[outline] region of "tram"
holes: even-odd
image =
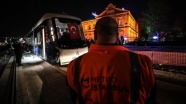
[[[70,61],[83,54],[87,52],[88,52],[88,47],[86,43],[82,28],[81,19],[77,17],[65,14],[51,13],[45,13],[35,25],[24,37],[26,43],[29,51],[45,60],[53,60],[61,65],[67,65]]]

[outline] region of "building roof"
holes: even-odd
[[[110,2],[103,12],[98,15],[97,18],[100,17],[101,17],[111,14],[119,13],[130,12],[129,10],[126,10],[115,7],[116,6],[111,3]]]

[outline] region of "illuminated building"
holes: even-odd
[[[96,15],[95,19],[90,20],[82,21],[83,30],[84,32],[85,38],[89,40],[90,39],[94,39],[94,28],[96,23],[98,19],[105,16],[109,16],[113,18],[117,21],[119,28],[118,26],[119,37],[123,36],[126,42],[134,41],[134,40],[138,38],[138,25],[136,21],[132,15],[129,10],[124,10],[122,7],[121,9],[116,7],[111,3],[109,3],[105,10],[97,16]]]

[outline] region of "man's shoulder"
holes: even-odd
[[[138,57],[145,59],[149,59],[150,61],[150,58],[146,55],[137,53],[138,55]]]
[[[130,52],[137,55],[139,60],[142,61],[149,62],[150,64],[151,60],[150,57],[146,55],[138,53],[132,51],[128,51]]]
[[[138,58],[140,62],[140,65],[145,67],[152,68],[153,63],[152,62],[152,61],[149,56],[141,54],[138,54]]]

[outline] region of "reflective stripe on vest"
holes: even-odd
[[[137,54],[133,52],[131,52],[129,51],[130,62],[131,70],[131,95],[130,99],[131,97],[131,104],[136,104],[137,101],[139,97],[139,90],[141,86],[140,83],[140,65]],[[85,100],[84,102],[82,95],[81,86],[79,82],[80,76],[79,77],[80,73],[79,75],[80,71],[80,67],[79,67],[81,59],[83,55],[82,55],[80,56],[79,56],[75,62],[74,71],[74,82],[76,83],[78,92],[77,95],[77,97],[79,104],[85,104]]]

